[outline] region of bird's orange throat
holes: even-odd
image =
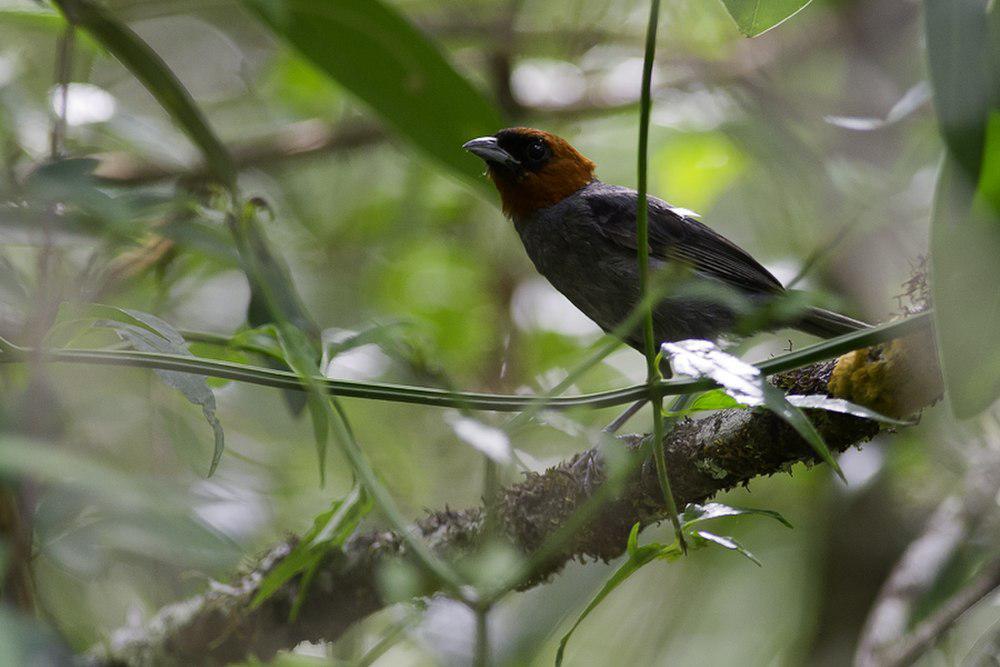
[[[552,206],[595,180],[594,170],[595,166],[593,162],[580,154],[565,141],[563,145],[556,147],[553,159],[539,171],[527,171],[516,173],[502,167],[490,166],[488,173],[500,194],[503,212],[506,216],[515,219],[529,215],[538,210]]]

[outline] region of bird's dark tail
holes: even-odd
[[[804,332],[824,338],[831,338],[871,326],[866,323],[835,312],[819,308],[810,308],[806,315],[796,323],[796,327]]]

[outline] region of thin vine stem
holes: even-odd
[[[63,152],[66,134],[68,101],[75,37],[75,27],[72,22],[67,22],[65,29],[58,41],[56,63],[56,78],[58,97],[56,101],[50,136],[50,159],[54,161],[60,158]]]
[[[490,663],[489,617],[490,609],[490,605],[478,605],[470,608],[475,617],[475,640],[474,659],[473,663],[474,667],[488,667]]]
[[[184,372],[282,389],[306,391],[307,387],[296,373],[250,365],[174,354],[108,349],[42,349],[17,346],[0,338],[0,363],[25,363],[34,355],[42,362],[133,367]],[[544,397],[453,391],[434,388],[385,383],[338,380],[315,376],[316,383],[326,392],[333,396],[433,406],[509,412],[536,409]],[[850,351],[914,333],[931,325],[932,310],[906,318],[854,332],[758,363],[757,367],[766,376],[836,357]],[[659,382],[651,387],[646,384],[634,385],[617,389],[566,397],[551,397],[545,404],[546,409],[564,410],[581,407],[600,408],[617,406],[648,398],[652,394],[663,396],[677,395],[715,388],[717,384],[709,380],[670,379]]]
[[[640,291],[643,296],[648,293],[650,284],[648,202],[648,143],[651,108],[651,79],[655,56],[660,0],[651,0],[645,47],[640,106],[638,158],[637,252],[640,277]],[[659,485],[663,494],[666,507],[678,541],[685,552],[686,547],[670,483],[665,455],[660,444],[665,436],[662,411],[663,397],[654,390],[661,380],[658,364],[654,333],[653,312],[654,304],[650,303],[645,308],[643,327],[644,349],[647,365],[647,384],[650,389],[649,397],[652,407],[652,420],[653,456]]]

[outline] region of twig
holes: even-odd
[[[383,139],[386,135],[377,125],[366,122],[355,122],[335,125],[316,119],[311,119],[292,124],[263,139],[232,145],[228,148],[234,162],[241,170],[300,158],[321,156],[332,152],[353,150],[367,146]],[[207,168],[203,165],[176,167],[138,160],[132,154],[115,152],[96,155],[99,165],[95,172],[96,176],[107,182],[122,185],[141,185],[176,178],[183,178],[196,181],[209,175]]]
[[[611,422],[602,429],[605,433],[614,434],[646,404],[646,401],[642,400],[634,403],[628,407]]]
[[[387,139],[387,135],[376,123],[355,121],[335,125],[320,119],[311,119],[289,125],[270,136],[258,140],[229,146],[233,161],[239,169],[273,165],[283,162],[362,148]],[[721,84],[746,80],[760,70],[773,65],[778,60],[793,60],[801,54],[837,37],[838,32],[825,24],[806,32],[800,38],[779,48],[767,46],[763,51],[758,44],[747,44],[737,49],[732,60],[722,63],[709,63],[702,61],[665,61],[680,73],[655,88],[653,95],[691,85]],[[203,165],[165,165],[147,161],[129,153],[113,152],[97,155],[99,165],[96,174],[107,182],[123,185],[140,185],[178,178],[198,180],[208,173]],[[598,99],[586,99],[560,107],[529,107],[522,105],[510,94],[510,100],[499,99],[498,104],[514,117],[536,119],[546,122],[573,120],[636,109],[640,101],[608,102]],[[467,25],[470,31],[484,30],[497,39],[503,33],[497,30],[499,20]],[[495,77],[506,76],[498,68],[512,69],[512,62],[492,62]],[[531,42],[533,32],[518,30],[515,35],[522,44]]]
[[[511,80],[515,55],[519,36],[515,29],[516,19],[524,0],[507,0],[503,18],[500,22],[494,35],[495,39],[494,48],[487,56],[488,66],[493,83],[494,95],[497,104],[507,117],[516,118],[523,116],[525,109],[516,98],[511,87]]]

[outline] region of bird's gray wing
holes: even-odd
[[[694,271],[717,279],[744,292],[755,293],[778,293],[784,291],[781,283],[751,256],[738,246],[681,210],[672,207],[658,198],[649,197],[649,229],[650,255],[659,259],[679,261],[690,265]],[[636,223],[638,195],[632,189],[603,185],[588,192],[586,200],[594,221],[603,235],[617,244],[634,252],[637,248]]]

